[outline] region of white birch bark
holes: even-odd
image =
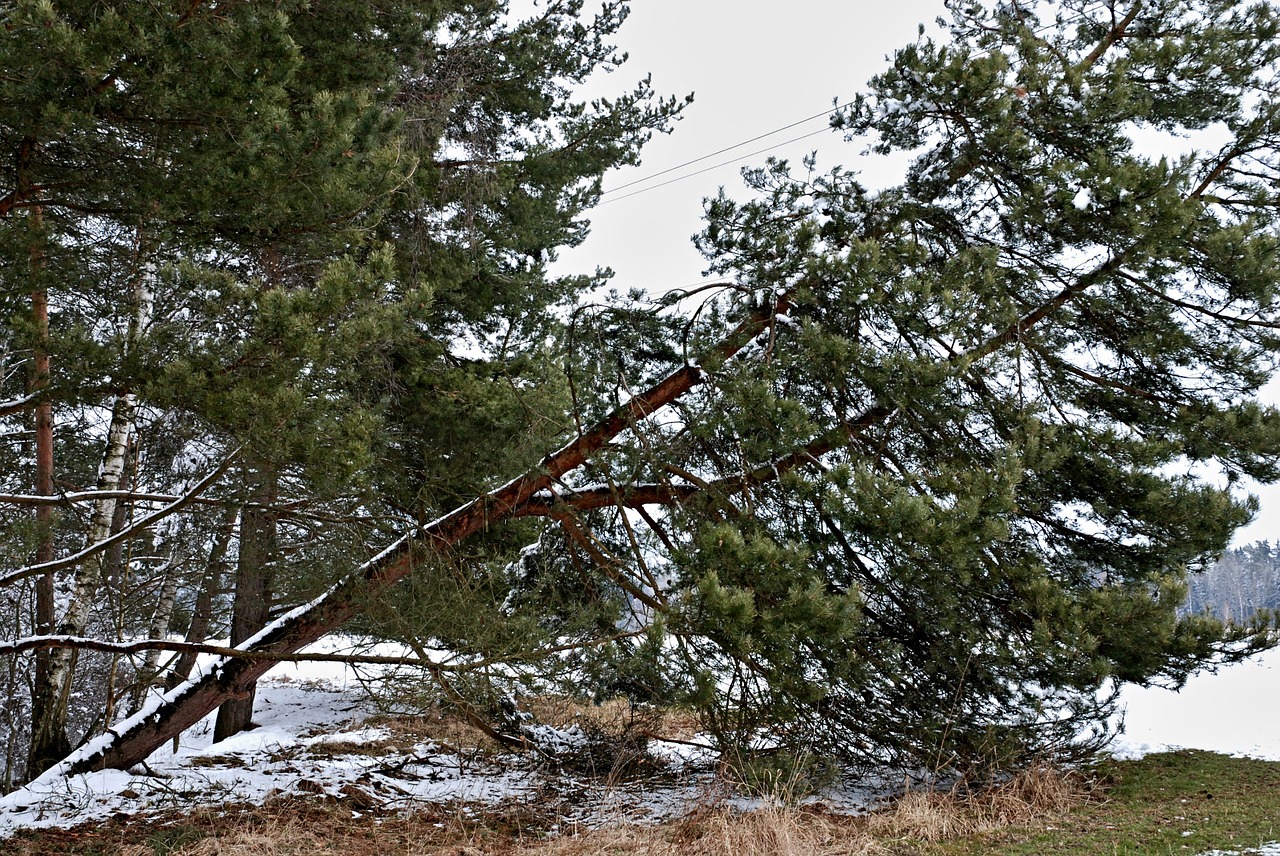
[[[107,552],[103,551],[80,563],[75,572],[67,605],[55,632],[60,634],[84,635],[106,568]],[[132,394],[117,395],[97,485],[97,489],[114,491],[120,487],[131,438],[136,401]],[[85,545],[92,546],[109,537],[118,499],[112,495],[95,501]],[[67,650],[51,651],[49,670],[51,686],[58,688],[60,704],[65,706],[70,694],[74,652]]]
[[[126,392],[116,396],[95,490],[111,492],[120,490],[133,434],[137,400],[133,393]],[[77,566],[71,585],[66,608],[55,630],[59,634],[84,635],[99,589],[107,570],[108,552],[102,550]],[[51,651],[49,667],[49,685],[57,691],[56,707],[64,724],[74,675],[75,652],[68,650]],[[144,274],[140,274],[133,290],[133,311],[129,323],[126,347],[131,347],[151,321],[152,297]],[[109,538],[119,498],[113,494],[95,500],[86,538],[86,549]]]

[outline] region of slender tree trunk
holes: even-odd
[[[104,578],[109,579],[118,578],[123,580],[126,569],[126,539],[114,543],[104,552]],[[113,536],[124,530],[129,523],[133,505],[131,501],[119,501],[115,505],[110,531]],[[138,446],[136,434],[131,436],[130,445],[126,452],[125,472],[122,477],[122,483],[129,482],[136,486],[136,455]]]
[[[205,573],[193,608],[192,617],[185,636],[185,641],[198,643],[206,641],[212,623],[214,599],[220,591],[225,570],[225,559],[234,530],[237,513],[235,507],[228,507],[206,563]],[[188,678],[197,661],[198,655],[194,653],[182,653],[165,679],[166,690],[170,690]]]
[[[206,563],[205,570],[193,609],[191,620],[184,637],[187,642],[203,642],[208,638],[213,618],[213,604],[222,587],[226,569],[226,557],[238,515],[236,508],[229,506],[224,513],[222,524],[217,532]],[[183,652],[165,678],[165,691],[169,691],[188,679],[200,656],[194,652]],[[180,736],[174,735],[173,740],[173,751],[178,752]]]
[[[52,754],[55,746],[69,747],[67,728],[68,707],[74,679],[76,651],[54,650],[49,655],[44,691],[39,693],[41,704],[38,711],[33,703],[33,728],[32,757],[36,770],[42,770],[65,755]],[[101,553],[86,560],[77,567],[66,609],[56,627],[57,634],[84,635],[108,564],[108,555]],[[97,490],[114,491],[119,489],[129,446],[135,403],[133,395],[117,396],[97,486]],[[92,513],[86,543],[89,547],[110,536],[118,501],[113,497],[97,500]]]
[[[179,564],[171,560],[165,567],[160,597],[152,617],[148,632],[148,639],[163,639],[167,634],[175,603],[179,579]],[[145,655],[142,665],[138,670],[137,678],[130,702],[130,714],[136,713],[141,708],[147,697],[149,690],[161,682],[158,675],[161,651],[153,648]]]
[[[53,664],[60,652],[46,651],[36,653],[32,697],[32,727],[28,753],[27,776],[34,777],[70,752],[70,744],[56,714],[61,705]],[[32,279],[36,283],[31,299],[36,335],[29,388],[34,392],[46,388],[50,381],[49,328],[48,294],[41,282],[44,263],[42,248],[33,245],[30,252]],[[53,462],[54,426],[52,405],[47,399],[35,404],[34,417],[35,470],[34,489],[37,495],[54,496]],[[55,577],[52,571],[37,578],[35,588],[36,601],[35,630],[37,634],[53,633],[56,624]],[[35,514],[39,539],[34,558],[37,565],[54,559],[53,525],[54,513],[51,504],[37,507]],[[39,228],[40,212],[37,208],[32,216],[34,225]]]
[[[66,755],[71,746],[67,732],[68,707],[74,680],[76,651],[56,650],[49,652],[43,675],[37,675],[32,714],[32,739],[28,774],[35,775]],[[137,400],[131,392],[116,395],[96,487],[99,491],[116,491],[122,486],[132,440]],[[47,631],[68,635],[84,635],[101,584],[110,574],[109,555],[102,553],[80,563],[73,578],[66,609],[56,626]],[[97,544],[110,536],[120,500],[112,495],[95,501],[85,546]],[[41,443],[42,412],[37,408],[37,474],[47,479],[47,485],[37,484],[37,493],[52,494],[52,415],[49,409],[44,416],[46,439],[43,449]],[[131,297],[133,305],[127,337],[130,347],[150,321],[151,296],[139,271]],[[37,309],[37,325],[43,312],[42,340],[48,341],[48,299],[32,300]],[[43,611],[38,600],[38,616],[42,621],[53,617],[52,576],[48,580],[48,613]],[[47,348],[43,349],[43,377],[48,378],[48,355]],[[36,374],[41,377],[41,363],[36,363]],[[49,555],[38,562],[53,559],[51,545]]]
[[[13,788],[22,771],[18,766],[20,762],[20,723],[24,722],[23,709],[22,682],[19,667],[22,658],[16,656],[6,658],[5,700],[3,704],[4,718],[3,724],[6,735],[5,744],[5,761],[3,775],[0,779],[0,795],[9,793]],[[21,601],[15,598],[12,602],[12,613],[7,617],[9,626],[16,629],[23,626]]]
[[[275,516],[270,510],[276,498],[277,480],[270,468],[251,465],[247,469],[251,486],[252,503],[245,506],[241,513],[240,537],[230,637],[231,645],[237,645],[250,638],[265,627],[268,620],[277,548],[277,530]],[[255,681],[242,688],[236,697],[222,704],[215,724],[214,743],[226,739],[251,727],[256,685]]]

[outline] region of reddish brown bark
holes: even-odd
[[[544,459],[539,467],[457,509],[406,538],[368,565],[360,575],[347,579],[321,600],[278,625],[249,648],[258,653],[290,654],[335,629],[361,609],[361,604],[412,572],[434,550],[454,544],[499,520],[522,516],[555,514],[557,501],[581,509],[617,504],[620,497],[603,491],[588,491],[555,500],[550,489],[565,475],[580,466],[626,428],[681,397],[701,381],[701,369],[687,365],[617,409],[566,446]],[[111,744],[68,765],[67,773],[82,772],[107,767],[124,768],[143,760],[155,748],[194,724],[226,698],[241,694],[274,664],[270,660],[231,660],[179,692],[144,720],[126,727]],[[877,403],[855,418],[819,436],[791,454],[748,473],[705,486],[654,485],[639,488],[621,498],[623,504],[683,502],[691,493],[721,490],[728,495],[775,479],[782,473],[825,455],[867,430],[890,419],[897,409],[888,403]],[[1119,268],[1126,254],[1117,254],[976,347],[946,360],[963,370],[1040,323]],[[769,327],[772,316],[786,311],[785,301],[777,306],[754,313],[719,344],[715,355],[727,359]]]
[[[243,643],[264,628],[268,623],[273,584],[274,566],[277,556],[277,533],[276,516],[269,508],[276,498],[276,478],[268,468],[251,465],[246,468],[247,479],[251,484],[255,504],[242,509],[230,633],[230,641],[233,646]],[[220,707],[214,730],[214,743],[219,742],[251,728],[256,686],[250,685]]]
[[[32,730],[28,755],[28,776],[35,775],[52,765],[70,751],[70,742],[64,730],[66,699],[60,697],[59,689],[51,679],[51,652],[41,651],[35,654],[34,684],[32,690]],[[30,251],[31,272],[37,283],[31,294],[32,314],[36,332],[29,392],[39,392],[49,385],[50,373],[48,296],[42,285],[38,284],[43,268],[43,252],[34,245]],[[34,449],[35,453],[34,492],[40,496],[54,495],[54,422],[51,402],[38,397],[34,410]],[[38,576],[35,587],[36,599],[35,631],[39,634],[53,633],[56,621],[53,571]],[[53,506],[41,505],[34,512],[39,540],[34,555],[35,564],[49,563],[54,558],[53,528]],[[39,215],[38,209],[32,216],[38,227]]]

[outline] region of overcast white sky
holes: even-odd
[[[589,271],[598,266],[615,269],[614,286],[622,290],[638,287],[657,293],[702,282],[703,261],[689,240],[701,228],[702,200],[722,187],[742,199],[746,194],[738,175],[741,166],[760,165],[768,155],[798,160],[816,149],[822,169],[838,163],[863,172],[869,184],[896,181],[896,174],[876,175],[877,166],[857,162],[857,151],[828,130],[825,115],[835,100],[848,101],[888,62],[888,54],[913,40],[921,22],[936,32],[932,22],[944,12],[941,0],[905,0],[874,4],[858,0],[792,0],[784,4],[745,3],[740,0],[633,0],[632,13],[616,41],[631,57],[622,70],[601,80],[601,93],[617,92],[648,72],[659,92],[681,95],[694,92],[695,100],[670,135],[656,137],[645,150],[641,167],[621,170],[606,179],[604,203],[592,213],[592,233],[583,246],[561,256],[560,270]],[[1254,487],[1264,506],[1254,523],[1237,534],[1236,543],[1280,538],[1280,487]],[[706,156],[799,121],[795,127],[717,155]],[[705,156],[700,162],[645,181],[650,176]],[[1270,400],[1280,402],[1280,383],[1272,383]]]

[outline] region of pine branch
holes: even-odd
[[[1078,75],[1088,71],[1125,33],[1145,5],[1143,0],[1137,0],[1123,19],[1112,27],[1090,54],[1083,59],[1073,70]]]
[[[32,405],[38,402],[47,393],[47,389],[39,389],[28,394],[20,398],[11,400],[6,402],[0,402],[0,417],[9,416],[26,410]]]
[[[356,665],[410,666],[455,673],[488,669],[497,665],[534,661],[568,651],[600,646],[643,635],[644,630],[632,630],[584,641],[580,640],[502,656],[482,658],[459,663],[441,663],[424,656],[393,656],[389,655],[277,652],[180,640],[150,639],[127,642],[115,642],[89,637],[65,635],[34,636],[0,643],[0,656],[14,655],[37,650],[64,649],[129,655],[157,651],[195,655],[206,654],[220,657],[276,663],[285,662],[326,662]]]

